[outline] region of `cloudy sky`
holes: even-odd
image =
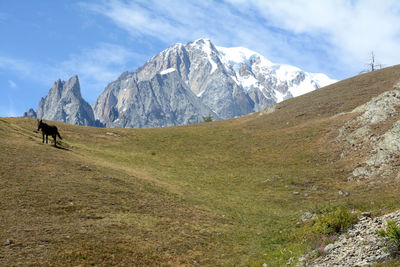
[[[368,61],[372,50],[378,62],[387,66],[400,64],[400,1],[392,0],[234,0],[170,0],[135,0],[131,1],[117,0],[0,0],[0,116],[20,116],[32,106],[35,110],[41,97],[45,96],[55,80],[60,79],[66,80],[78,73],[83,97],[92,105],[107,84],[115,79],[125,70],[134,71],[154,55],[176,42],[185,43],[201,38],[209,38],[215,45],[228,47],[243,46],[260,53],[273,62],[291,64],[309,72],[322,72],[335,79],[341,80],[358,74]]]

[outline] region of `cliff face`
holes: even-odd
[[[102,126],[99,122],[95,120],[92,108],[81,96],[80,87],[78,76],[75,75],[67,81],[61,81],[60,79],[54,82],[52,87],[46,97],[41,99],[37,111],[37,117],[41,119],[60,121],[78,125],[93,126]]]
[[[122,77],[108,86],[105,91],[107,93],[101,95],[96,103],[95,108],[107,127],[141,127],[139,128],[170,126],[195,123],[203,120],[202,117],[210,115],[217,116],[213,112],[198,99],[182,80],[176,70],[171,70],[167,72],[156,74],[152,79],[143,81],[138,81],[132,77]]]

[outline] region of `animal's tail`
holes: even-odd
[[[57,130],[57,134],[60,139],[62,139],[62,137],[60,135],[58,131]]]

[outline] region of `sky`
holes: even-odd
[[[400,64],[400,1],[391,0],[200,0],[63,0],[0,0],[0,117],[20,116],[30,108],[36,109],[41,98],[46,96],[54,81],[59,79],[66,80],[77,73],[80,81],[82,97],[92,105],[105,87],[125,71],[134,71],[153,56],[178,42],[185,44],[200,38],[209,38],[214,45],[228,47],[242,46],[258,52],[274,63],[289,64],[314,73],[325,73],[331,78],[340,80],[357,75],[366,68],[372,51],[375,55],[376,61],[384,66]]]

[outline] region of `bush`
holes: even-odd
[[[400,227],[398,226],[396,221],[392,220],[388,220],[386,230],[383,229],[379,231],[379,234],[384,237],[388,237],[395,242],[395,243],[400,250]]]
[[[324,215],[317,218],[314,222],[313,227],[313,231],[319,233],[326,235],[330,235],[344,232],[353,224],[357,221],[357,215],[350,212],[346,209],[342,207],[338,207],[333,210],[329,212]]]
[[[203,117],[204,122],[212,122],[213,120],[213,118],[211,114],[207,115],[209,116]]]

